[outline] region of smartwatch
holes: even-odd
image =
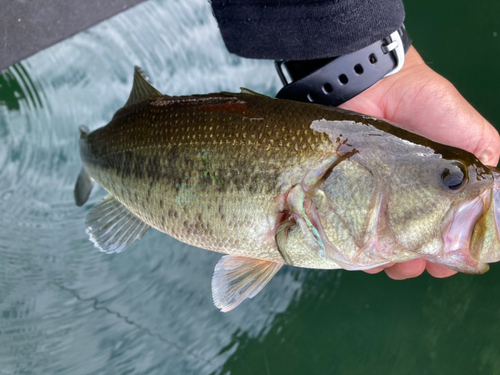
[[[284,86],[275,97],[281,99],[286,99],[332,106],[338,106],[364,91],[380,80],[401,70],[404,64],[405,54],[411,46],[411,39],[403,25],[388,36],[362,49],[352,53],[333,58],[307,61],[290,61],[276,60],[275,65],[279,76]],[[289,83],[283,68],[283,66],[291,79]]]

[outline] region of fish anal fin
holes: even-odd
[[[92,191],[93,181],[84,168],[82,168],[76,182],[74,190],[74,199],[77,206],[81,206],[86,203],[91,192]]]
[[[117,200],[113,196],[108,195],[90,210],[86,218],[86,232],[89,236],[89,238],[100,251],[108,253],[119,253],[129,246],[136,240],[141,239],[150,227],[131,212]]]
[[[125,107],[153,98],[158,97],[162,97],[163,95],[151,85],[148,78],[142,69],[135,65],[134,69],[134,73],[133,86],[128,100],[124,106]]]
[[[284,264],[238,256],[227,255],[222,257],[215,267],[214,274],[212,280],[212,295],[215,306],[223,312],[227,312],[235,308],[246,298],[252,298],[262,290],[262,289],[272,278]]]

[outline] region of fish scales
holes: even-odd
[[[242,94],[240,98],[221,95],[200,99],[196,97],[178,98],[159,98],[120,110],[109,125],[93,132],[87,138],[82,154],[94,179],[134,213],[148,224],[186,243],[220,252],[250,256],[281,262],[282,258],[273,245],[262,248],[262,235],[270,204],[278,194],[282,194],[299,182],[314,160],[335,150],[326,134],[312,131],[310,124],[313,119],[327,117],[334,120],[338,113],[327,113],[319,107],[297,107],[286,101],[267,102],[256,96]]]

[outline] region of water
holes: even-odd
[[[443,281],[426,276],[401,282],[389,280],[384,274],[370,275],[360,272],[306,270],[284,267],[259,295],[228,314],[221,314],[212,304],[210,285],[213,269],[220,255],[190,247],[154,230],[122,254],[105,255],[93,248],[84,231],[84,218],[89,209],[106,194],[97,188],[83,209],[73,204],[73,186],[81,164],[77,153],[78,125],[87,124],[92,130],[107,123],[114,112],[126,102],[132,82],[132,66],[137,63],[149,73],[159,90],[172,95],[238,90],[240,85],[273,96],[280,86],[271,62],[240,59],[226,52],[208,3],[198,0],[149,1],[36,55],[0,73],[0,374],[357,374],[361,373],[392,374],[500,373],[500,266],[496,265],[484,276],[458,275]],[[465,0],[439,2],[407,1],[407,26],[417,47],[432,67],[449,78],[492,123],[500,124],[497,101],[500,97],[500,4],[494,0],[472,3]]]

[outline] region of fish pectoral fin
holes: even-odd
[[[117,253],[121,252],[135,241],[141,239],[150,227],[131,212],[117,200],[113,196],[108,195],[90,210],[86,218],[86,232],[89,236],[89,238],[100,251],[108,253]]]
[[[276,230],[275,236],[275,240],[278,250],[283,258],[287,265],[293,265],[293,261],[287,251],[287,244],[288,240],[289,232],[294,230],[296,227],[296,223],[290,221],[286,221],[281,223]]]
[[[77,179],[74,190],[74,198],[76,205],[80,207],[87,201],[90,194],[92,190],[93,182],[91,178],[88,174],[84,168],[82,168]]]
[[[136,66],[134,68],[134,73],[133,86],[128,100],[124,106],[125,107],[156,97],[162,97],[163,95],[151,85],[148,78],[144,72],[140,67]]]
[[[284,264],[238,256],[227,255],[222,257],[215,267],[214,274],[212,280],[212,293],[214,305],[223,312],[227,312],[235,308],[246,298],[254,298],[279,270]]]
[[[303,236],[303,241],[309,244],[310,249],[314,251],[316,255],[337,265],[343,268],[348,268],[349,264],[349,260],[342,254],[338,248],[331,243],[325,232],[314,201],[310,198],[304,190],[302,185],[298,184],[288,192],[285,203],[289,208],[282,213],[293,218]],[[293,235],[289,229],[287,236]],[[281,228],[277,227],[277,232]],[[284,249],[280,247],[280,252]]]

